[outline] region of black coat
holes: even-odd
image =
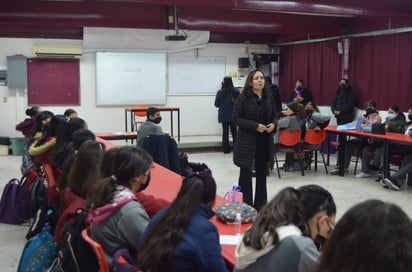
[[[233,112],[233,122],[238,126],[238,130],[234,145],[234,153],[233,160],[235,164],[241,168],[251,169],[253,161],[255,158],[255,152],[257,136],[258,132],[256,130],[259,123],[258,120],[258,106],[255,100],[254,95],[252,90],[247,90],[246,99],[242,99],[242,94],[236,99]],[[275,105],[273,97],[269,91],[265,90],[262,95],[265,105],[265,113],[266,119],[263,124],[267,125],[273,122],[275,125],[276,115]],[[265,133],[268,143],[268,162],[273,155],[273,133]]]
[[[334,98],[332,102],[331,109],[332,113],[334,113],[334,111],[340,111],[340,114],[336,116],[337,124],[339,125],[349,123],[353,121],[354,120],[355,114],[354,109],[356,100],[351,88],[349,88],[345,91],[343,91],[337,90]]]

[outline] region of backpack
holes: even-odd
[[[0,222],[10,224],[21,224],[29,221],[31,213],[31,205],[30,190],[22,186],[19,180],[15,179],[11,179],[4,187],[0,202]]]
[[[98,260],[92,248],[82,237],[81,233],[87,226],[86,219],[88,215],[87,209],[79,208],[74,218],[74,223],[66,222],[64,225],[64,236],[59,245],[57,267],[58,265],[58,271],[71,272],[81,272],[85,271],[90,272],[99,271],[99,265]]]
[[[48,204],[47,193],[47,186],[46,186],[44,178],[37,176],[30,187],[31,207],[31,217],[33,217],[40,208],[45,206]]]
[[[25,175],[30,171],[33,170],[37,169],[37,167],[34,161],[33,156],[30,155],[28,151],[29,147],[31,143],[29,141],[24,148],[24,151],[22,157],[22,163],[20,169],[22,174]]]
[[[20,181],[21,185],[29,189],[32,185],[36,179],[39,175],[38,171],[37,171],[33,169],[29,169],[22,177]]]
[[[37,210],[37,211],[32,222],[30,227],[26,235],[26,239],[30,240],[29,239],[40,233],[47,223],[50,227],[50,233],[53,234],[55,230],[59,216],[59,207],[55,204],[51,204],[53,205],[44,206]]]
[[[50,232],[50,227],[47,223],[40,233],[29,240],[26,244],[23,250],[20,260],[17,272],[32,272],[47,271],[51,266],[56,259],[57,255],[58,248],[53,236]]]

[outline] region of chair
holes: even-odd
[[[326,163],[323,152],[321,151],[323,142],[325,141],[326,135],[326,131],[324,130],[307,129],[305,133],[305,136],[303,142],[303,152],[305,153],[309,153],[314,152],[315,154],[315,171],[317,171],[317,164],[318,160],[317,156],[319,150],[320,151],[326,174],[328,174],[327,164]]]
[[[86,228],[82,230],[82,237],[92,248],[95,253],[98,260],[99,266],[99,272],[109,272],[110,270],[109,266],[106,259],[102,246],[97,242],[93,240],[90,236],[90,228]]]
[[[146,113],[148,107],[149,109],[149,106],[145,105],[141,107],[147,108],[143,111],[134,112],[133,119],[133,120],[135,131],[137,131],[138,126],[142,124],[146,121],[147,118]]]
[[[301,130],[299,129],[286,129],[280,131],[279,139],[279,143],[275,144],[275,148],[274,157],[277,169],[279,179],[281,177],[278,162],[277,153],[281,151],[288,153],[292,153],[292,154],[301,152],[300,144],[301,142]],[[304,176],[304,171],[302,159],[298,155],[298,159],[301,172],[302,176]]]
[[[43,163],[42,166],[45,178],[47,182],[47,192],[48,204],[56,203],[58,202],[59,194],[57,190],[57,178],[55,172],[55,167],[50,163]]]

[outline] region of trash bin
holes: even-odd
[[[19,156],[23,155],[25,146],[26,145],[26,141],[24,137],[17,137],[15,138],[11,138],[11,143],[12,155],[16,155]]]

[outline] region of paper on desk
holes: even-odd
[[[338,125],[336,129],[339,130],[352,130],[356,129],[356,121],[350,123],[339,125]]]
[[[223,245],[238,245],[242,237],[242,235],[220,235],[220,244]]]

